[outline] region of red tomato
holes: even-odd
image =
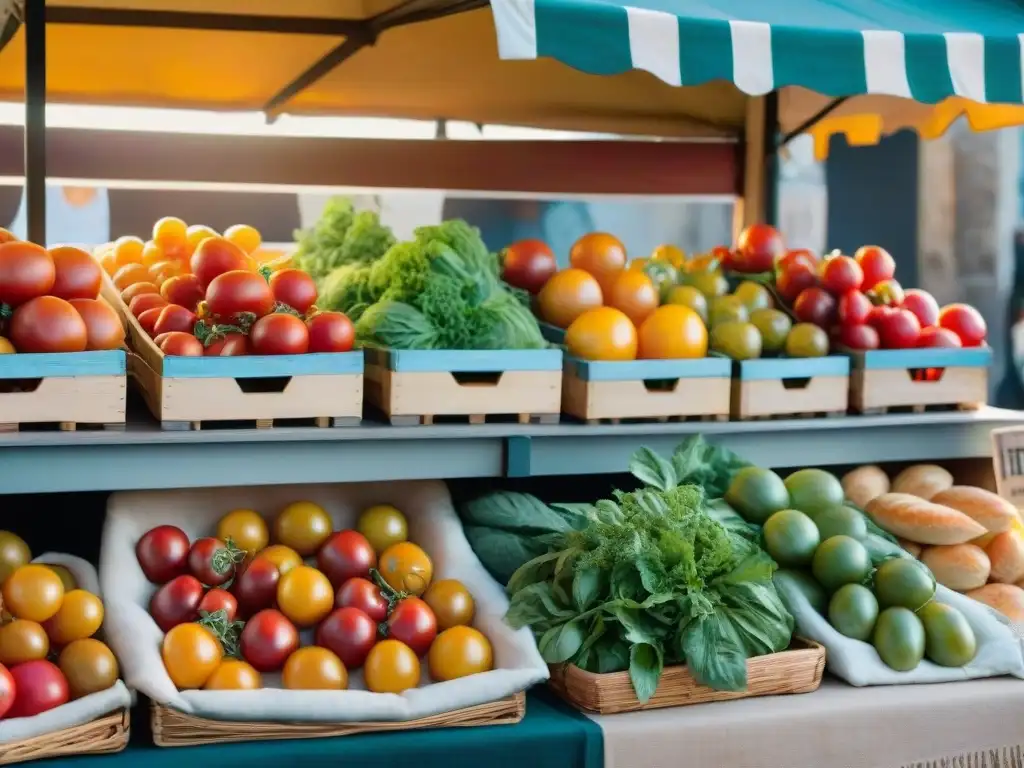
[[[136,545],[136,557],[147,579],[154,584],[163,584],[186,572],[189,549],[189,539],[181,529],[171,525],[161,525],[146,532]]]
[[[205,290],[198,277],[193,274],[185,274],[171,277],[161,285],[160,294],[172,305],[178,305],[195,312],[200,301],[204,298]]]
[[[350,320],[344,313],[327,311],[317,313],[308,319],[306,324],[309,334],[309,353],[346,352],[352,350],[354,343],[354,326]]]
[[[174,356],[203,356],[205,351],[201,342],[189,333],[183,332],[172,331],[163,334],[159,347],[165,355]]]
[[[350,579],[357,577],[367,578],[371,569],[377,566],[377,559],[374,549],[364,535],[354,530],[343,530],[335,533],[323,543],[317,554],[317,566],[328,578],[332,585],[336,589]]]
[[[233,592],[238,601],[240,610],[243,615],[250,616],[272,606],[276,598],[278,584],[280,577],[280,573],[277,567],[269,559],[256,557],[241,571],[233,585]]]
[[[35,660],[16,665],[10,671],[17,694],[14,701],[7,714],[8,718],[30,717],[45,712],[68,702],[70,697],[67,679],[57,666],[47,660]]]
[[[905,292],[901,307],[910,311],[917,317],[922,327],[933,326],[938,322],[939,308],[937,302],[931,294],[921,289],[910,289]]]
[[[251,313],[259,317],[269,314],[274,308],[274,296],[267,281],[259,273],[243,270],[233,270],[216,276],[208,286],[206,292],[206,300],[210,313],[216,318],[232,321],[240,314]]]
[[[901,306],[905,295],[902,287],[899,282],[893,279],[889,279],[878,283],[870,290],[866,293],[875,304],[897,307]]]
[[[243,334],[235,332],[231,332],[222,336],[205,347],[204,356],[236,356],[248,354],[248,337]]]
[[[860,325],[866,323],[873,306],[867,296],[858,290],[846,291],[839,299],[837,309],[837,320],[842,325]]]
[[[55,279],[49,294],[66,300],[77,299],[95,299],[99,295],[102,277],[102,269],[96,260],[87,252],[71,246],[60,246],[50,250],[55,270]]]
[[[0,664],[0,721],[4,718],[13,705],[16,695],[16,685],[13,677],[8,669],[4,665]]]
[[[953,331],[961,340],[965,347],[981,346],[985,341],[988,330],[984,319],[976,309],[966,304],[957,303],[944,306],[939,314],[938,323],[940,327]],[[16,339],[15,346],[19,347]]]
[[[781,235],[772,227],[765,224],[754,224],[747,227],[740,233],[732,266],[737,271],[748,273],[757,273],[771,270],[776,260],[784,254],[785,248]]]
[[[190,258],[189,263],[192,272],[203,287],[210,285],[214,279],[223,274],[234,271],[245,271],[251,274],[252,263],[248,256],[235,244],[222,237],[208,237],[200,242]]]
[[[120,348],[123,344],[125,336],[125,330],[115,310],[103,299],[72,299],[68,302],[74,307],[85,323],[87,331],[86,350],[110,350]]]
[[[525,239],[509,245],[502,254],[502,279],[510,285],[526,290],[535,295],[558,269],[556,259],[550,247],[543,241],[536,239]]]
[[[260,318],[252,327],[250,334],[250,344],[254,355],[305,354],[309,347],[309,332],[304,322],[296,316],[285,313],[273,313]]]
[[[224,610],[227,616],[229,622],[234,621],[238,612],[238,604],[234,595],[223,589],[215,588],[209,590],[203,597],[198,606],[198,612],[214,613],[220,610]]]
[[[360,609],[376,622],[381,623],[387,619],[388,602],[378,586],[366,578],[352,578],[347,581],[337,590],[335,604],[337,608],[350,607]]]
[[[921,330],[920,324],[916,316],[908,310],[894,308],[882,314],[876,326],[882,347],[889,349],[904,349],[911,348],[917,345]]]
[[[131,299],[129,306],[129,310],[134,317],[139,318],[143,312],[153,309],[160,309],[167,305],[167,301],[157,293],[148,293],[138,295]],[[160,317],[158,312],[154,317],[153,322],[155,322],[156,317]]]
[[[174,304],[169,304],[162,308],[161,312],[153,326],[153,335],[160,335],[165,333],[178,332],[192,334],[197,318],[196,314],[185,307]]]
[[[883,248],[876,246],[863,246],[855,253],[854,258],[860,266],[864,276],[861,289],[867,291],[875,287],[878,283],[892,279],[895,273],[896,265],[891,255]]]
[[[820,266],[821,285],[833,295],[840,296],[851,290],[859,290],[863,282],[863,272],[860,266],[853,258],[843,255],[835,255],[826,258]]]
[[[244,659],[260,672],[269,672],[281,670],[288,656],[299,646],[299,636],[295,627],[280,611],[270,609],[259,612],[250,618],[242,631],[240,641],[241,653]]]
[[[337,655],[348,670],[360,668],[377,640],[378,624],[363,611],[352,607],[343,607],[335,610],[320,623],[315,636],[316,645],[328,649]]]
[[[805,289],[816,287],[818,283],[817,275],[812,268],[799,262],[778,273],[776,281],[776,289],[782,299],[791,304]]]
[[[816,270],[818,265],[818,259],[809,249],[795,249],[787,252],[777,261],[775,267],[777,272],[781,273],[789,270],[799,265],[811,270]]]
[[[878,333],[872,326],[864,324],[852,324],[839,326],[837,340],[840,345],[850,349],[867,350],[878,349],[880,341]]]
[[[47,250],[33,243],[20,241],[10,241],[0,244],[0,303],[15,307],[32,299],[49,294],[53,287],[56,275],[53,258]]]
[[[193,576],[186,574],[177,577],[160,587],[152,596],[148,610],[159,627],[165,632],[177,625],[193,621],[197,618],[199,605],[202,598],[204,589],[202,583]]]
[[[269,280],[269,285],[276,301],[284,304],[304,315],[315,303],[318,297],[316,284],[310,275],[300,269],[288,268],[273,273]]]
[[[88,338],[87,328],[84,320],[69,302],[52,296],[39,296],[17,307],[10,322],[9,338],[17,351],[22,353],[77,352],[86,350]],[[1,250],[7,245],[0,245]]]
[[[802,291],[796,299],[793,307],[795,316],[802,322],[809,322],[824,328],[831,327],[835,318],[837,309],[837,302],[831,294],[822,288],[812,287]]]
[[[922,328],[918,341],[917,346],[922,347],[959,348],[963,346],[962,342],[959,336],[951,330],[944,328],[931,326]]]
[[[426,602],[417,597],[408,597],[399,601],[392,611],[387,621],[387,636],[398,640],[409,646],[417,656],[424,656],[437,634],[437,625],[436,618]]]
[[[205,585],[209,587],[221,585],[234,575],[234,568],[226,544],[215,537],[206,537],[196,540],[191,546],[188,557],[188,563],[189,571]]]
[[[143,311],[136,316],[140,325],[146,332],[149,336],[154,336],[154,327],[157,320],[160,316],[162,309],[167,305],[165,303]]]

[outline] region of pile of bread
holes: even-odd
[[[1016,507],[996,494],[981,488],[955,485],[952,475],[942,467],[934,465],[916,465],[903,470],[892,481],[880,467],[871,465],[859,467],[845,475],[842,482],[847,498],[865,510],[874,522],[897,537],[904,549],[928,566],[938,582],[988,605],[1007,616],[1015,623],[1024,622],[1024,524]]]

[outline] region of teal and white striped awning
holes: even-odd
[[[690,86],[720,80],[731,81],[741,91],[754,97],[795,85],[831,97],[871,94],[900,97],[931,105],[955,96],[983,103],[1022,104],[1022,64],[1024,60],[1024,2],[1015,0],[634,0],[629,4],[611,0],[491,0],[502,59],[552,58],[586,73],[608,75],[635,69],[648,71],[669,85]]]

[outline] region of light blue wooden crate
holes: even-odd
[[[390,350],[369,348],[365,350],[367,362],[384,367],[394,372],[409,373],[439,372],[458,373],[481,373],[511,371],[561,371],[563,354],[560,349],[529,350]]]
[[[92,376],[124,376],[126,372],[126,354],[123,349],[114,350],[58,353],[42,353],[36,354],[24,353],[0,355],[0,379],[28,379],[61,378]]]
[[[725,358],[713,357],[697,359],[614,361],[588,361],[566,356],[566,371],[585,381],[670,380],[675,379],[712,378],[729,378],[731,374],[731,361]]]
[[[361,350],[347,352],[329,353],[314,353],[295,355],[248,355],[225,357],[204,357],[164,356],[162,360],[162,376],[166,378],[234,378],[238,379],[255,378],[268,378],[315,375],[363,374],[364,356]]]
[[[741,381],[775,380],[805,378],[848,376],[850,371],[850,358],[845,355],[832,355],[818,358],[768,358],[740,361],[736,363],[735,377]]]
[[[935,368],[957,367],[962,368],[987,368],[992,366],[993,354],[989,346],[968,348],[927,348],[857,351],[850,351],[849,355],[854,362],[854,366],[868,370]]]

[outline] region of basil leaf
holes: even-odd
[[[602,573],[597,567],[589,567],[578,570],[575,574],[572,588],[574,605],[581,612],[586,611],[599,596],[602,586]]]
[[[530,494],[502,491],[496,491],[463,504],[460,510],[460,516],[466,525],[484,526],[502,530],[531,534],[569,531],[572,527],[560,514]]]
[[[716,613],[700,617],[687,626],[681,637],[681,649],[691,674],[698,683],[723,691],[744,691],[747,685],[746,657],[740,640],[732,625]]]
[[[649,448],[643,447],[634,453],[630,460],[629,469],[631,474],[646,485],[665,491],[672,489],[678,485],[677,475],[671,463]]]
[[[632,685],[637,698],[641,703],[645,703],[651,699],[655,693],[663,670],[663,653],[659,646],[648,643],[639,643],[633,645],[630,650],[629,674]]]
[[[565,662],[575,655],[581,648],[585,639],[584,633],[580,620],[573,620],[547,630],[541,637],[538,643],[538,647],[544,661],[550,664]]]
[[[508,582],[507,591],[512,594],[531,584],[545,581],[554,573],[555,563],[562,553],[557,551],[544,554],[524,564],[514,572]]]

